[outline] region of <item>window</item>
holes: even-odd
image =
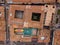
[[[56,25],[58,22],[58,17],[56,20]]]
[[[51,24],[53,21],[53,19],[54,13],[52,13]]]
[[[60,8],[57,12],[58,15],[60,15]]]
[[[35,21],[40,21],[40,19],[41,13],[32,13],[32,20]]]
[[[45,26],[42,28],[46,29],[50,29],[50,27],[49,26]]]
[[[23,15],[24,11],[16,10],[15,13],[15,18],[18,18],[23,19]]]
[[[45,24],[46,16],[47,16],[47,12],[45,12],[44,20],[44,24]]]

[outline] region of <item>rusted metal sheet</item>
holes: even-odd
[[[52,0],[31,0],[31,3],[44,3],[42,4],[47,3],[55,3],[55,0],[54,1]]]
[[[37,2],[37,4],[40,3],[44,4],[45,3],[55,3],[56,1],[57,0],[52,1],[54,0],[5,0],[9,3],[17,3],[15,4],[20,3],[29,3],[27,4],[32,3],[36,4]]]
[[[60,45],[60,29],[58,29],[54,32],[54,36],[53,45]]]
[[[44,0],[31,0],[31,3],[44,3]]]
[[[44,16],[44,11],[43,7],[45,6],[31,6],[25,5],[27,6],[23,5],[11,5],[9,11],[9,17],[8,21],[10,25],[11,23],[14,24],[18,24],[22,26],[23,27],[28,27],[39,28],[43,28],[43,22],[44,18],[43,20]],[[20,17],[15,17],[15,15],[19,15],[17,13],[18,11],[22,12],[22,16],[23,15],[20,19]],[[32,17],[33,17],[33,18],[32,19]],[[35,20],[35,18],[36,18],[36,19]]]
[[[56,1],[57,0],[52,1],[54,0],[44,0],[44,3],[55,3]]]
[[[2,6],[0,6],[0,42],[2,42],[6,41],[6,36],[5,25],[5,13],[4,15],[5,11],[4,13],[4,7]]]
[[[53,17],[55,14],[56,10],[56,6],[54,5],[45,5],[45,9],[44,7],[45,11],[44,9],[45,13],[44,24],[44,26],[50,26],[52,22],[53,18]]]
[[[9,3],[17,3],[15,4],[20,3],[30,3],[30,0],[6,0],[8,4]]]
[[[38,40],[38,42],[42,43],[43,42],[47,44],[50,42],[50,32],[52,31],[45,29],[43,30],[42,30],[38,33],[40,34]]]
[[[34,36],[26,37],[22,36],[24,35],[16,35],[14,32],[14,28],[37,28],[39,30],[41,28],[43,28],[43,22],[44,18],[43,20],[44,16],[44,12],[43,7],[45,6],[34,6],[28,5],[30,6],[26,5],[10,5],[8,19],[9,17],[8,22],[8,23],[10,27],[10,41],[16,41],[27,42],[31,42],[32,41],[32,37]],[[37,34],[35,32],[37,31],[33,31],[34,34]],[[18,12],[21,16],[19,18]],[[23,16],[22,18],[22,14],[23,12]],[[17,12],[16,13],[16,11],[17,11]],[[19,13],[19,11],[20,11],[20,12]],[[32,17],[33,17],[33,18],[32,19]],[[38,34],[38,36],[39,36],[39,35]]]

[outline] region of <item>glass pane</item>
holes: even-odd
[[[18,18],[23,19],[23,15],[24,11],[16,10],[15,13],[15,18]]]
[[[35,21],[40,21],[40,19],[41,13],[32,13],[32,20]]]
[[[60,15],[60,8],[57,12],[58,15]]]

